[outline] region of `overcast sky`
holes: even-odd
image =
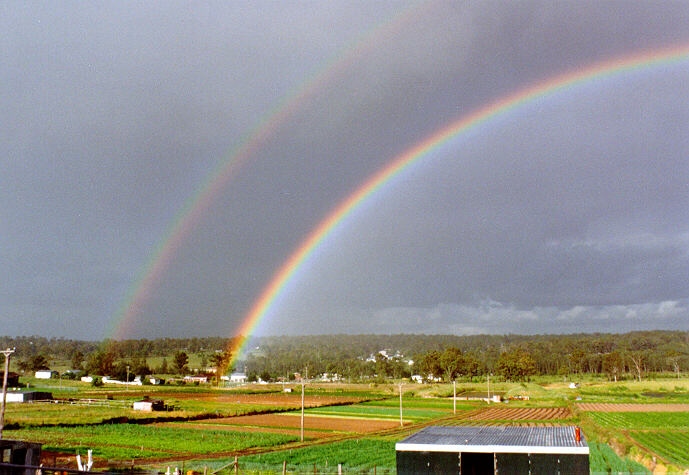
[[[187,202],[257,129],[266,136],[208,206],[150,286],[124,337],[232,336],[272,276],[312,229],[370,176],[401,153],[447,124],[485,105],[541,81],[602,61],[689,43],[689,2],[651,1],[302,2],[261,0],[249,2],[5,2],[0,8],[0,258],[0,334],[100,339],[111,335],[123,306]],[[590,82],[525,106],[442,146],[365,203],[325,243],[297,275],[257,328],[257,334],[380,333],[545,333],[689,328],[689,60]],[[287,104],[290,110],[268,134],[259,124]]]

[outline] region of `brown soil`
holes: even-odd
[[[329,417],[304,416],[304,425],[305,429],[319,430],[328,430],[340,432],[344,432],[365,433],[399,426],[399,422],[395,421],[366,420],[362,419],[352,419]],[[258,415],[242,416],[207,420],[209,424],[217,425],[220,424],[225,425],[233,430],[237,426],[251,426],[256,430],[262,431],[264,427],[272,427],[299,428],[301,423],[299,415],[277,414],[262,414]],[[194,422],[204,424],[202,420]]]
[[[689,404],[629,404],[607,403],[580,403],[576,405],[580,410],[585,411],[610,412],[689,412]]]
[[[494,408],[486,409],[474,415],[467,417],[468,420],[554,420],[571,418],[572,414],[568,408],[559,407],[555,408]]]
[[[190,428],[234,431],[241,432],[261,432],[285,434],[297,436],[301,435],[300,429],[284,429],[264,427],[236,426],[229,425],[199,424],[189,423],[191,424],[185,424],[185,427]],[[305,428],[304,434],[305,438],[322,438],[335,436],[341,434],[337,432],[307,429]],[[168,424],[159,424],[163,426]]]

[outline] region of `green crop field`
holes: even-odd
[[[626,429],[633,430],[689,430],[689,413],[681,412],[592,412],[588,413],[595,422],[605,427]]]
[[[601,443],[589,442],[590,455],[589,459],[590,465],[590,471],[593,473],[651,473],[644,466],[634,461],[627,458],[620,458],[609,446]]]
[[[362,438],[284,451],[239,457],[239,466],[242,473],[250,472],[265,473],[281,473],[283,462],[287,462],[287,470],[292,473],[312,473],[315,466],[318,473],[337,473],[339,463],[345,473],[395,473],[396,469],[395,452],[394,446],[396,441],[382,438]],[[234,461],[234,457],[221,459],[203,460],[185,463],[185,468],[202,472],[205,466],[211,471],[214,471]]]
[[[123,459],[139,457],[144,450],[170,452],[180,454],[204,454],[240,450],[252,447],[277,445],[297,440],[297,437],[281,434],[254,432],[243,432],[189,428],[163,427],[133,424],[107,424],[71,427],[48,427],[20,430],[8,430],[3,433],[7,438],[38,441],[46,444],[54,450],[72,452],[78,447],[87,446],[101,451],[105,448],[118,447],[122,449],[120,455]]]
[[[409,398],[405,397],[403,400],[403,408],[434,409],[442,409],[451,411],[453,408],[453,402],[452,400],[437,398]],[[391,398],[382,400],[364,402],[364,403],[359,404],[365,406],[394,407],[399,408],[399,398]],[[475,409],[482,406],[477,403],[467,403],[463,401],[457,401],[456,406],[457,410],[468,410]]]
[[[630,433],[632,438],[636,441],[659,455],[669,461],[684,467],[689,466],[689,432],[662,432],[658,431],[650,432],[635,432]]]
[[[350,405],[346,406],[331,406],[309,409],[305,411],[307,414],[317,416],[333,416],[353,418],[381,419],[390,420],[399,419],[399,407],[382,407],[367,405]],[[408,420],[417,421],[429,419],[445,417],[451,414],[444,410],[422,409],[403,409],[403,419]]]

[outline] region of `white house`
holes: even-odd
[[[246,383],[248,380],[247,374],[238,372],[236,373],[232,373],[230,376],[230,382],[235,383]]]
[[[50,379],[54,376],[58,375],[57,371],[44,370],[40,370],[35,372],[35,378],[40,379]]]

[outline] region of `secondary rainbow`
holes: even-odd
[[[389,19],[375,25],[321,67],[305,82],[292,93],[283,98],[254,128],[226,160],[222,161],[177,214],[156,248],[129,290],[124,301],[113,317],[109,334],[115,339],[121,339],[130,332],[130,327],[140,313],[180,247],[239,169],[301,106],[332,80],[342,74],[355,60],[391,37],[409,21],[421,14],[425,1],[412,4]]]
[[[454,121],[395,158],[383,168],[369,178],[353,193],[333,210],[307,237],[280,267],[249,311],[229,348],[235,361],[241,354],[245,343],[263,317],[267,314],[278,297],[303,264],[335,229],[365,201],[402,172],[420,161],[433,150],[459,135],[477,127],[530,102],[556,94],[560,91],[599,79],[623,74],[636,70],[682,62],[689,59],[689,45],[682,46],[628,56],[599,63],[540,82],[494,102]]]

